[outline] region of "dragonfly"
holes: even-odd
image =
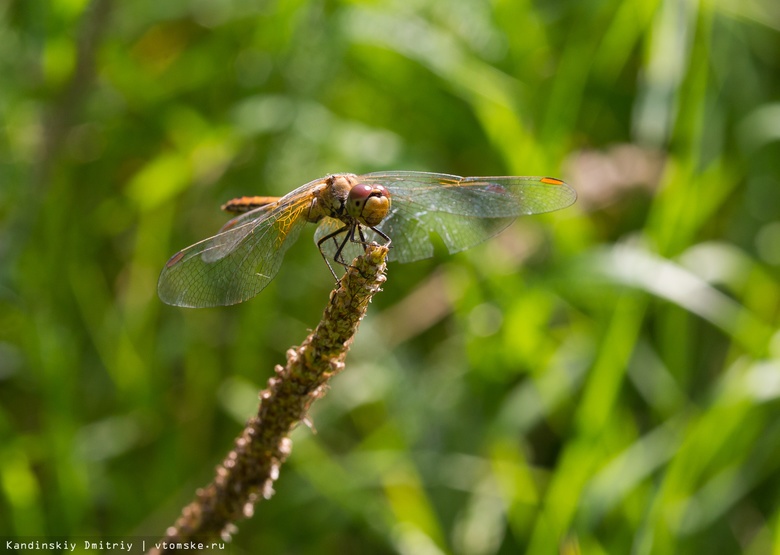
[[[158,295],[164,303],[184,307],[208,307],[237,304],[254,297],[268,285],[278,272],[286,251],[297,239],[306,223],[316,223],[315,241],[333,276],[339,281],[329,261],[345,266],[369,243],[376,241],[390,247],[389,260],[404,263],[433,257],[434,251],[433,233],[438,235],[450,254],[462,251],[495,235],[511,224],[518,216],[550,212],[570,206],[576,199],[576,192],[560,179],[549,177],[463,177],[445,174],[410,171],[389,171],[358,175],[347,173],[329,175],[312,181],[281,197],[251,196],[234,199],[222,206],[223,210],[237,214],[214,235],[176,253],[165,264],[158,281]]]

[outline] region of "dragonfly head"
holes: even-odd
[[[349,193],[347,203],[347,213],[361,224],[371,227],[378,225],[387,215],[390,209],[391,203],[391,199],[389,191],[383,185],[376,185],[358,184],[353,186]]]

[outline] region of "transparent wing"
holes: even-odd
[[[392,239],[391,259],[405,263],[433,256],[433,245],[430,239],[432,233],[439,235],[451,253],[459,252],[493,236],[508,226],[518,216],[554,211],[571,205],[576,199],[575,191],[560,180],[544,177],[465,177],[443,174],[398,171],[372,173],[360,176],[360,182],[382,184],[390,191],[392,202],[390,213],[377,227]]]
[[[255,209],[230,220],[217,235],[199,242],[179,252],[168,261],[163,269],[158,282],[158,293],[161,299],[168,304],[186,307],[205,307],[236,304],[252,297],[265,288],[278,271],[286,251],[297,238],[306,221],[304,213],[310,204],[310,198],[298,189],[277,203]]]

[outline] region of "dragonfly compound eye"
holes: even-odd
[[[385,218],[389,211],[391,202],[389,191],[383,185],[376,185],[372,186],[364,184],[356,184],[349,192],[347,204],[347,210],[350,216],[354,217],[362,224],[369,226],[376,226]]]

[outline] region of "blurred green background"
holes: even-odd
[[[334,283],[311,241],[313,226],[288,253],[278,278],[255,300],[230,308],[193,310],[166,307],[156,298],[156,277],[170,254],[215,232],[226,220],[219,204],[243,194],[282,194],[326,173],[406,169],[472,175],[553,175],[569,181],[580,195],[576,206],[553,214],[522,218],[498,237],[465,253],[389,268],[388,282],[372,304],[342,373],[312,412],[315,431],[300,427],[271,501],[261,502],[234,538],[233,553],[306,554],[723,553],[780,554],[780,5],[771,0],[402,1],[140,0],[1,0],[0,13],[0,536],[125,537],[161,535],[228,451],[272,370],[318,321]]]

